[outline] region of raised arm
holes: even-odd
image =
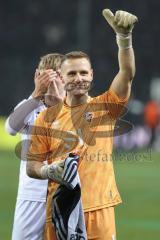
[[[135,60],[134,53],[132,45],[132,32],[135,22],[138,20],[136,16],[124,11],[117,11],[114,16],[114,14],[108,9],[104,9],[103,11],[103,15],[111,27],[112,27],[116,34],[117,43],[119,48],[118,52],[119,70],[118,74],[117,74],[113,80],[111,85],[111,89],[121,98],[125,98],[129,97],[130,94],[132,81],[134,77],[135,73]]]

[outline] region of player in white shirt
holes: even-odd
[[[58,101],[63,99],[65,95],[64,85],[61,79],[58,71],[60,67],[63,55],[59,54],[47,54],[41,58],[38,67],[36,71],[34,80],[35,84],[35,88],[32,94],[29,98],[22,101],[16,106],[11,114],[6,121],[5,127],[7,131],[10,135],[15,135],[19,132],[23,133],[22,134],[22,142],[21,159],[18,190],[17,199],[15,210],[13,227],[12,236],[12,240],[42,240],[45,221],[45,210],[48,181],[35,179],[28,177],[26,173],[26,155],[28,143],[30,136],[31,127],[39,113],[44,110],[47,106],[55,105]],[[44,97],[45,101],[42,102],[42,96]]]

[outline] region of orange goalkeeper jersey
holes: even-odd
[[[111,89],[100,96],[93,98],[89,97],[87,103],[70,107],[64,103],[58,105],[50,108],[42,112],[36,120],[31,140],[32,140],[28,156],[28,160],[44,161],[46,155],[49,163],[65,158],[69,152],[76,150],[80,156],[80,160],[78,170],[81,182],[83,208],[85,212],[103,208],[116,205],[121,202],[121,199],[117,189],[115,179],[112,161],[113,137],[113,133],[116,120],[122,111],[122,107],[126,104],[127,100],[125,99],[120,99]],[[57,186],[54,182],[50,181],[49,186],[48,204],[50,205],[52,196]]]

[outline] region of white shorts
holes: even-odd
[[[38,202],[34,201],[22,200],[17,199],[15,212],[14,219],[12,235],[12,240],[43,240],[44,227],[45,223],[46,213],[46,203],[44,202]]]

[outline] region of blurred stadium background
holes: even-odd
[[[115,11],[119,9],[130,11],[139,17],[139,22],[135,27],[133,35],[133,42],[136,58],[137,72],[134,81],[132,95],[129,105],[129,111],[125,117],[135,125],[133,131],[120,137],[115,137],[115,142],[116,148],[114,156],[115,168],[117,181],[124,203],[116,208],[117,230],[118,239],[123,240],[139,240],[143,239],[148,240],[159,239],[160,233],[160,212],[159,208],[160,196],[160,116],[160,70],[159,65],[160,61],[159,57],[160,53],[160,17],[159,13],[160,3],[158,0],[127,1],[127,0],[115,1],[68,0],[42,1],[40,0],[16,1],[1,0],[0,17],[0,53],[1,77],[0,100],[0,201],[0,239],[7,240],[11,239],[11,231],[17,190],[19,166],[19,161],[14,152],[15,145],[19,140],[19,136],[15,137],[11,137],[6,134],[4,130],[4,122],[6,118],[17,103],[30,95],[33,89],[33,80],[34,72],[40,57],[45,54],[51,52],[60,52],[65,53],[72,50],[82,50],[87,52],[91,57],[93,64],[95,81],[91,94],[97,95],[109,87],[110,83],[118,69],[117,56],[117,48],[114,34],[101,15],[102,9],[107,7]]]

